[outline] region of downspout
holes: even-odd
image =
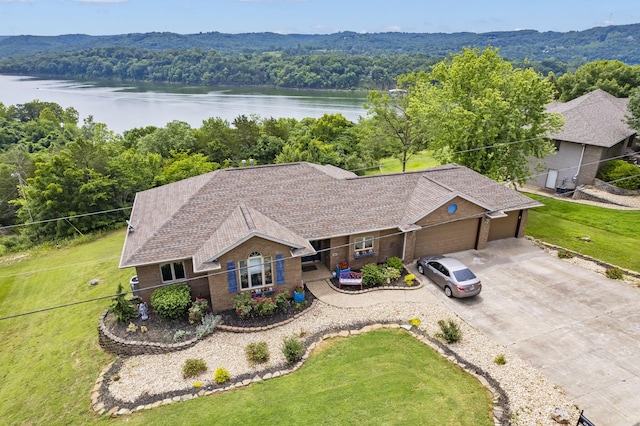
[[[404,232],[403,244],[402,255],[402,259],[404,262],[405,258],[406,250],[406,246],[407,232]]]
[[[577,182],[577,179],[579,174],[582,163],[585,150],[586,146],[586,144],[582,144],[582,149],[580,158],[578,166],[577,171],[572,180],[573,180],[574,184],[578,183]]]

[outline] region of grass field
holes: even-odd
[[[441,164],[432,157],[432,153],[429,151],[423,151],[410,157],[410,158],[407,162],[406,171],[416,171],[434,167]],[[383,173],[393,173],[402,171],[402,165],[401,161],[393,157],[387,158],[380,161],[380,167],[377,169],[371,169],[364,174],[369,175]]]
[[[112,302],[109,298],[0,321],[0,423],[10,425],[80,425],[98,423],[164,424],[376,424],[389,423],[490,425],[491,400],[485,389],[474,379],[404,332],[373,333],[332,343],[311,357],[300,372],[235,391],[163,407],[116,420],[96,417],[90,408],[90,392],[99,373],[114,358],[99,347],[97,336],[97,318]],[[79,242],[65,247],[33,250],[18,256],[0,258],[0,318],[113,294],[119,282],[126,286],[133,270],[119,270],[117,266],[125,231],[116,231],[92,241]],[[99,285],[89,286],[89,280],[100,278]]]
[[[578,252],[617,266],[636,271],[640,271],[640,257],[637,252],[640,245],[640,211],[620,210],[611,209],[565,201],[528,194],[532,198],[539,200],[546,206],[530,210],[527,223],[526,234],[549,243]],[[582,241],[587,236],[590,242]]]

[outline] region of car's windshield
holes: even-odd
[[[461,269],[463,270],[458,270],[453,272],[458,282],[461,282],[469,280],[476,279],[476,277],[472,271],[468,269]]]

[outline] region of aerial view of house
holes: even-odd
[[[292,289],[302,283],[303,265],[313,263],[332,271],[339,262],[348,262],[352,269],[358,269],[368,263],[384,262],[391,257],[400,257],[407,263],[424,255],[484,248],[488,241],[523,236],[528,209],[541,205],[510,188],[459,165],[451,164],[422,171],[369,176],[360,176],[333,166],[304,163],[282,164],[223,169],[138,193],[135,200],[119,267],[136,267],[139,284],[139,296],[147,302],[154,287],[169,283],[189,282],[193,296],[210,298],[212,310],[219,311],[231,308],[233,296],[242,291],[268,291],[278,288]]]

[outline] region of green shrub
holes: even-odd
[[[191,334],[191,332],[180,329],[175,331],[173,338],[173,341],[176,342],[182,341]]]
[[[233,307],[236,314],[239,318],[244,319],[248,318],[254,313],[253,310],[256,301],[250,294],[249,292],[242,292],[233,297]]]
[[[361,270],[362,276],[362,282],[365,287],[372,287],[382,283],[384,279],[384,276],[380,268],[375,264],[368,264],[363,266]]]
[[[277,306],[272,297],[255,297],[255,304],[253,308],[255,313],[259,316],[269,316],[273,314],[276,310]]]
[[[168,319],[176,319],[185,315],[191,303],[190,287],[186,284],[174,284],[157,289],[151,294],[151,304],[155,312],[161,316]]]
[[[113,299],[113,303],[110,308],[110,312],[114,315],[117,323],[125,323],[127,322],[136,315],[136,310],[133,306],[131,302],[126,300],[123,292],[122,285],[118,283],[117,292],[117,296]]]
[[[251,343],[245,348],[245,353],[250,364],[255,364],[264,363],[268,361],[270,357],[268,346],[266,341],[257,342]]]
[[[203,298],[197,298],[193,303],[189,309],[189,320],[190,324],[194,324],[201,321],[201,320],[208,310],[209,306],[207,300]]]
[[[610,183],[615,186],[626,189],[635,190],[640,189],[640,177],[637,176],[640,170],[638,167],[623,160],[612,160],[603,164],[598,173],[597,177],[602,180]]]
[[[200,339],[205,336],[213,333],[214,329],[221,319],[221,315],[215,315],[215,316],[211,313],[207,313],[201,320],[201,324],[196,327],[196,338]]]
[[[415,275],[413,274],[407,274],[404,278],[404,283],[405,281],[406,285],[410,287],[414,285],[415,281]]]
[[[222,384],[230,380],[231,378],[230,374],[227,370],[222,367],[218,367],[215,372],[214,375],[214,381],[219,384]]]
[[[390,267],[396,269],[401,275],[403,268],[403,263],[401,258],[397,257],[392,257],[387,260],[386,265],[388,267]]]
[[[500,354],[494,358],[493,362],[497,365],[505,365],[507,362],[505,357],[504,354]]]
[[[396,269],[397,268],[387,266],[382,269],[384,280],[387,280],[394,281],[401,277],[401,272]]]
[[[616,267],[610,267],[606,269],[605,273],[608,278],[612,279],[621,280],[624,278],[624,274],[622,270],[620,268]]]
[[[563,249],[557,252],[558,257],[562,259],[569,259],[574,257],[575,255],[571,252],[567,250]]]
[[[207,371],[207,366],[204,360],[200,359],[187,359],[184,364],[182,370],[184,378],[188,378],[197,376]]]
[[[277,310],[283,312],[287,310],[290,305],[289,297],[289,291],[286,289],[278,289],[275,293],[273,298],[276,305]]]
[[[461,332],[458,325],[453,320],[449,319],[448,321],[441,320],[437,321],[439,326],[442,331],[441,333],[436,333],[434,337],[440,338],[444,340],[449,344],[458,342],[461,337]]]
[[[292,364],[297,362],[302,359],[304,348],[303,344],[297,337],[293,336],[285,339],[284,338],[282,350],[285,357],[288,362]]]

